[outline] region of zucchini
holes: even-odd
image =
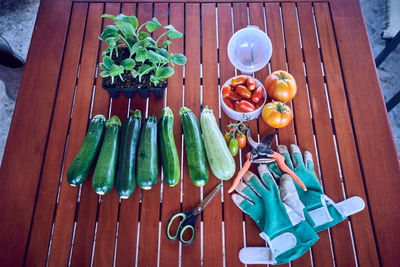
[[[206,106],[203,110],[200,117],[200,121],[206,153],[209,165],[214,175],[218,178],[222,180],[226,180],[231,178],[234,174],[236,168],[234,159],[230,153],[225,140],[216,122],[216,120],[213,114],[213,111]]]
[[[174,139],[173,127],[174,119],[173,113],[169,107],[163,109],[161,117],[159,121],[158,129],[158,133],[162,162],[164,179],[167,185],[174,186],[178,184],[180,177],[180,170],[179,159]]]
[[[158,170],[157,163],[157,120],[156,116],[152,115],[147,118],[142,127],[140,132],[138,152],[137,163],[136,175],[138,184],[142,189],[147,190],[151,189],[155,185],[157,181]]]
[[[111,117],[113,118],[108,119],[106,123],[104,139],[101,148],[99,156],[93,176],[92,183],[93,188],[95,192],[101,195],[105,194],[111,190],[114,184],[115,173],[118,153],[119,136],[119,132],[121,124],[120,119],[116,116]]]
[[[104,134],[104,129],[106,118],[102,115],[98,113],[91,121],[87,132],[83,142],[79,151],[75,158],[69,167],[67,173],[67,180],[71,186],[75,186],[81,184],[87,177],[89,173],[92,168],[99,151]]]
[[[133,112],[131,116],[123,122],[121,129],[121,133],[119,149],[118,158],[117,170],[115,179],[116,189],[121,198],[126,199],[130,197],[133,193],[135,189],[136,185],[136,157],[137,147],[139,136],[141,124],[141,111],[137,109]]]
[[[185,146],[186,153],[189,171],[190,176],[193,183],[197,186],[204,186],[208,182],[209,174],[207,165],[206,160],[206,156],[203,142],[198,121],[192,111],[186,107],[182,107],[179,112],[181,118],[182,126],[184,134]]]

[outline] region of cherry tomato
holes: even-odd
[[[247,77],[243,76],[238,76],[233,78],[232,77],[231,83],[233,87],[236,87],[238,85],[242,85],[246,83],[247,81]]]
[[[240,95],[233,91],[231,91],[230,94],[229,98],[232,100],[234,100],[234,101],[243,99],[244,98],[240,96]]]
[[[241,100],[239,103],[239,105],[241,112],[251,112],[255,110],[255,108],[254,104],[247,100]]]
[[[229,150],[232,156],[236,156],[238,152],[238,142],[236,138],[234,138],[229,141]]]
[[[282,102],[276,101],[268,103],[263,107],[262,114],[263,120],[269,125],[274,128],[281,128],[286,126],[292,121],[293,115],[293,114],[290,108]]]
[[[238,142],[238,146],[241,150],[242,149],[246,146],[246,136],[244,135],[239,135],[237,138]]]
[[[224,138],[227,144],[229,144],[229,142],[232,138],[232,137],[227,131],[224,136]]]
[[[251,100],[255,103],[256,103],[260,102],[261,98],[263,98],[264,89],[260,86],[259,86],[253,93],[251,96]]]
[[[229,97],[231,92],[231,86],[229,85],[227,85],[223,87],[221,93],[222,91],[222,96],[225,98]]]
[[[234,108],[233,104],[231,100],[227,98],[223,98],[224,103],[231,109],[233,110]]]
[[[237,85],[235,89],[237,94],[238,94],[244,98],[250,99],[252,94],[251,93],[249,89],[243,85]]]
[[[240,107],[240,101],[234,101],[234,110],[239,112],[243,112],[242,111]]]
[[[256,81],[254,78],[248,78],[248,79],[246,84],[248,89],[251,91],[255,90],[257,86]]]
[[[257,109],[261,106],[263,105],[264,101],[264,97],[262,97],[259,102],[255,104],[256,109]]]
[[[290,101],[296,95],[297,89],[296,83],[294,77],[286,71],[278,70],[268,75],[266,79],[264,84],[267,91],[269,97],[275,100],[278,100],[284,102]]]

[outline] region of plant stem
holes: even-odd
[[[162,37],[166,35],[168,31],[165,32],[161,35],[160,35],[156,41],[156,47],[158,43],[158,42]]]
[[[138,29],[136,33],[138,34],[136,35],[138,35],[141,29],[145,24],[144,22]]]

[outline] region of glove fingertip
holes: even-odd
[[[311,171],[314,171],[314,166],[312,154],[308,151],[305,151],[304,154],[304,160],[306,168]]]
[[[286,145],[278,145],[277,149],[278,153],[282,154],[287,153],[289,153],[288,148],[287,149]]]

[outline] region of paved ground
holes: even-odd
[[[6,38],[16,52],[24,58],[26,57],[39,4],[39,0],[2,0],[0,3],[0,34]],[[383,0],[360,0],[374,56],[376,56],[384,48],[384,42],[381,38],[381,33],[384,22],[384,5],[382,5]],[[400,89],[397,85],[400,78],[400,45],[381,65],[378,72],[384,96],[386,101],[392,97]],[[4,83],[0,81],[0,162],[1,162],[7,137],[15,102],[6,95]],[[389,113],[389,117],[399,157],[400,159],[400,104]],[[5,75],[4,69],[0,69],[0,78],[8,82],[6,78],[11,75]],[[20,76],[21,70],[17,70],[15,75]]]

